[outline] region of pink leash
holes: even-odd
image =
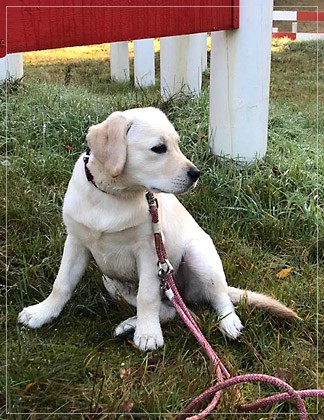
[[[159,224],[158,209],[158,205],[157,201],[152,193],[148,192],[146,196],[152,218],[155,244],[158,259],[159,275],[162,291],[172,303],[181,318],[188,327],[196,339],[205,350],[209,358],[215,367],[218,383],[205,391],[193,400],[186,408],[181,418],[194,420],[203,419],[213,411],[217,405],[220,399],[222,390],[231,387],[235,387],[237,398],[240,399],[240,393],[236,385],[248,382],[265,382],[286,391],[283,393],[260,399],[253,403],[240,405],[239,407],[240,411],[253,411],[269,405],[291,399],[294,401],[298,411],[300,420],[307,420],[308,417],[306,408],[302,398],[309,397],[324,397],[324,390],[307,390],[297,391],[285,382],[275,377],[262,374],[248,374],[232,377],[204,336],[198,326],[182,299],[175,284],[173,276],[173,269],[167,257]],[[200,407],[203,402],[211,400],[206,408],[198,414],[193,416],[187,417],[188,414]]]

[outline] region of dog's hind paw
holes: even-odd
[[[241,322],[239,317],[237,316],[235,312],[232,312],[226,315],[220,320],[219,327],[222,333],[232,339],[237,339],[240,335],[243,328],[243,326]]]
[[[116,337],[128,340],[133,338],[135,332],[137,320],[136,316],[129,318],[119,324],[115,329],[114,335]]]

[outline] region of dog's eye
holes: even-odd
[[[155,153],[162,154],[162,153],[166,153],[167,151],[167,146],[164,144],[160,144],[162,145],[155,146],[150,149]]]

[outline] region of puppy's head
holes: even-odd
[[[114,178],[114,182],[128,189],[137,189],[149,190],[153,192],[181,193],[196,185],[199,175],[199,170],[181,152],[178,144],[179,138],[178,134],[163,112],[155,108],[137,108],[121,112],[114,112],[105,121],[90,128],[87,137],[88,144],[97,160],[103,165],[109,176]]]

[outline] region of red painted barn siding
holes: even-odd
[[[108,1],[100,0],[93,1],[67,0],[63,1],[47,0],[1,0],[0,40],[4,40],[0,49],[0,56],[4,56],[6,52],[8,53],[82,45],[165,36],[233,29],[238,27],[238,6],[238,0],[162,0],[158,2],[154,0],[112,0]]]

